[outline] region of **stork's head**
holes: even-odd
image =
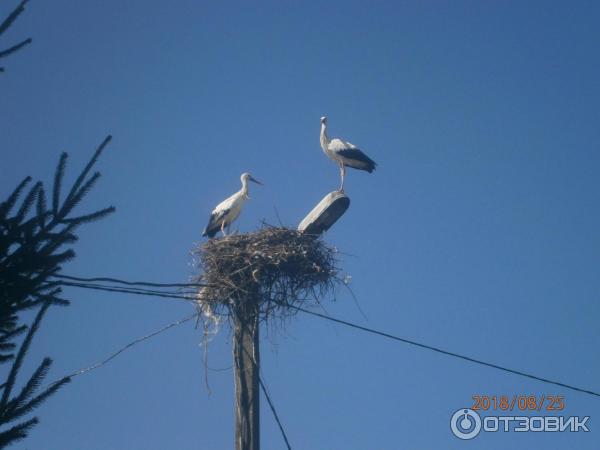
[[[241,179],[242,183],[247,184],[248,181],[251,181],[257,184],[262,185],[264,184],[254,178],[250,173],[246,172],[241,175]]]
[[[321,124],[322,124],[326,125],[327,123],[327,118],[328,117],[324,116],[323,117],[322,116],[320,120]]]

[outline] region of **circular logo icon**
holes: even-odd
[[[451,429],[454,435],[459,438],[464,440],[468,440],[472,439],[478,435],[481,429],[481,419],[477,412],[470,409],[463,408],[456,411],[451,418]]]

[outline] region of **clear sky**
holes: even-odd
[[[104,175],[81,212],[115,204],[116,215],[81,229],[77,259],[65,268],[66,274],[185,283],[194,272],[189,252],[199,241],[211,208],[239,188],[239,173],[250,170],[265,186],[255,187],[238,223],[241,232],[255,229],[262,218],[277,224],[275,207],[285,225],[294,227],[321,197],[338,186],[338,169],[319,150],[319,116],[328,115],[331,136],[349,139],[380,164],[375,174],[348,171],[346,187],[352,207],[324,239],[345,253],[340,262],[368,319],[363,318],[343,288],[326,308],[332,315],[450,350],[597,391],[600,387],[600,212],[600,111],[600,5],[596,2],[511,1],[227,2],[128,0],[31,2],[19,22],[1,39],[2,47],[31,35],[34,44],[3,62],[8,70],[0,77],[1,189],[3,198],[25,174],[50,182],[61,150],[70,152],[68,174],[75,175],[107,133],[115,136],[98,167]],[[597,449],[600,441],[600,399],[547,385],[345,328],[308,316],[296,316],[281,332],[263,333],[262,358],[265,379],[294,449],[328,450],[463,449]],[[77,378],[39,410],[41,422],[25,445],[33,449],[224,449],[233,447],[233,382],[231,370],[209,372],[212,395],[205,388],[200,332],[190,323],[139,345],[97,371]],[[35,342],[28,370],[46,354],[55,358],[51,379],[96,362],[136,338],[193,312],[188,303],[71,289],[72,307],[52,310]],[[564,394],[567,415],[591,416],[590,433],[486,433],[466,443],[450,434],[450,417],[455,410],[472,404],[472,395]],[[210,345],[209,363],[214,369],[231,367],[231,343],[226,327]],[[262,441],[264,450],[285,448],[274,421],[263,402]],[[17,0],[0,3],[4,14]]]

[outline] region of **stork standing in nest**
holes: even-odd
[[[339,165],[341,180],[340,191],[343,191],[345,174],[345,168],[350,167],[355,169],[362,170],[372,173],[375,169],[377,164],[352,143],[336,138],[329,140],[327,133],[327,117],[321,117],[321,125],[320,140],[321,146],[325,154],[331,159]]]
[[[240,178],[243,187],[237,192],[225,200],[218,204],[212,212],[207,225],[202,235],[211,238],[215,236],[220,230],[225,237],[225,227],[229,233],[229,226],[239,217],[243,205],[249,198],[248,182],[251,181],[260,185],[263,184],[247,173],[243,173]]]

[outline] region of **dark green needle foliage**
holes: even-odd
[[[19,4],[15,8],[0,24],[0,37],[12,26],[15,21],[25,10],[25,6],[29,0],[21,0]],[[13,44],[6,48],[0,48],[0,59],[4,58],[16,52],[32,42],[32,38],[27,38],[15,44]],[[4,72],[4,67],[0,66],[0,72]]]
[[[98,172],[91,174],[93,166],[110,140],[110,135],[102,143],[64,197],[62,190],[67,154],[62,154],[56,169],[51,197],[48,201],[44,187],[40,181],[32,185],[30,177],[25,178],[0,206],[0,365],[5,368],[6,377],[0,381],[0,449],[24,438],[38,420],[30,414],[70,379],[65,378],[42,389],[41,386],[52,364],[51,358],[44,358],[28,379],[22,377],[20,371],[34,337],[48,308],[53,305],[68,305],[68,301],[61,298],[61,286],[50,276],[61,271],[61,265],[75,257],[72,246],[77,240],[76,230],[80,226],[105,217],[114,211],[114,206],[81,215],[73,214],[76,208],[101,176]],[[22,313],[32,309],[35,315],[31,324],[25,321]]]

